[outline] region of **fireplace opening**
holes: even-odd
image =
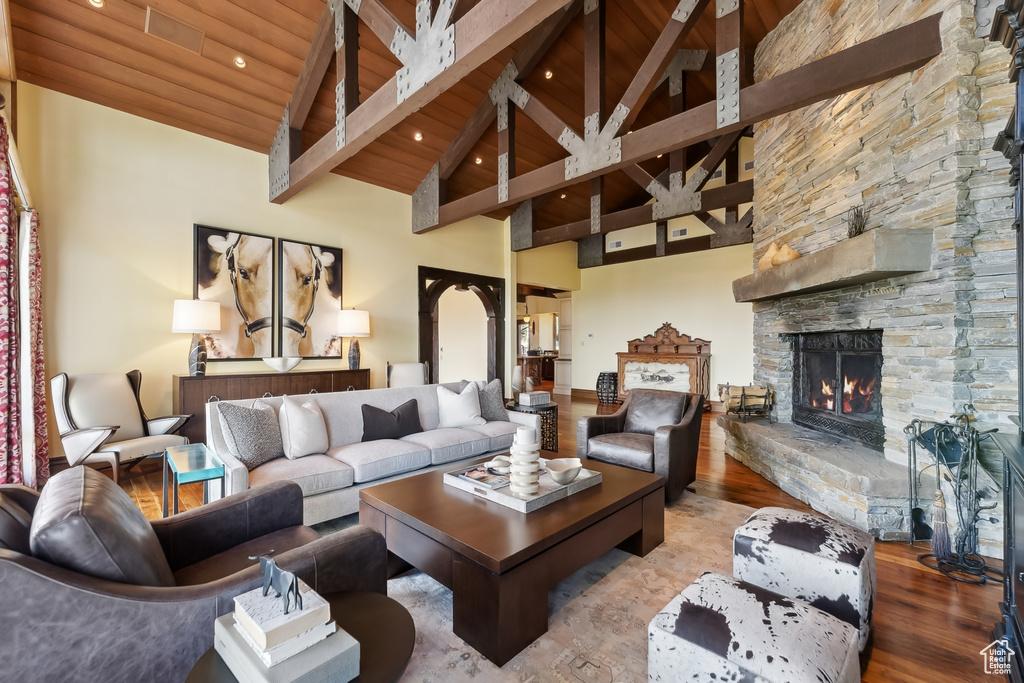
[[[793,422],[807,427],[858,441],[877,450],[882,450],[884,445],[881,403],[882,332],[878,330],[801,334],[797,338],[794,361]]]

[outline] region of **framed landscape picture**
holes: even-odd
[[[342,249],[288,240],[278,239],[279,296],[278,324],[281,355],[285,357],[296,356],[306,358],[341,357],[342,345],[338,330],[338,313],[341,309],[342,298]]]
[[[273,315],[274,273],[274,238],[194,224],[194,297],[200,300],[218,302],[221,307],[221,332],[204,334],[209,360],[230,360],[260,358],[274,355]]]

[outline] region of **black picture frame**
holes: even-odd
[[[335,247],[279,238],[277,246],[278,292],[277,334],[281,356],[308,358],[340,358],[342,354],[342,340],[338,333],[337,313],[342,307],[343,248]]]
[[[276,257],[276,243],[273,237],[195,223],[194,228],[194,262],[193,297],[200,300],[217,300],[221,305],[221,331],[204,334],[209,361],[251,360],[275,355],[278,347],[274,333],[275,307],[274,294],[277,288]]]

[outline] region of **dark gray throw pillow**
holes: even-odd
[[[416,399],[411,399],[389,412],[367,404],[362,404],[363,431],[362,442],[384,439],[398,439],[405,436],[423,431],[418,412],[418,404]]]
[[[252,403],[252,408],[226,403],[219,404],[218,414],[225,441],[233,456],[245,465],[249,471],[267,462],[284,456],[282,435],[278,418],[272,406],[258,399]]]
[[[488,421],[509,421],[504,399],[501,380],[496,378],[490,382],[474,381],[479,391],[479,399],[482,417]],[[463,379],[460,384],[460,392],[471,382]]]
[[[32,556],[76,572],[111,581],[146,586],[169,587],[176,584],[158,539],[151,525],[125,492],[104,475],[87,466],[77,466],[54,475],[43,489],[34,512],[30,535]]]

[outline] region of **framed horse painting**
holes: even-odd
[[[274,271],[274,238],[195,224],[194,298],[206,301],[217,301],[221,306],[221,332],[204,334],[209,360],[233,360],[269,357],[274,355],[273,312],[274,283],[276,279]]]
[[[342,297],[342,249],[288,240],[278,239],[279,296],[278,323],[281,356],[309,358],[328,357],[342,357],[342,345],[338,330],[338,313],[341,309]]]

